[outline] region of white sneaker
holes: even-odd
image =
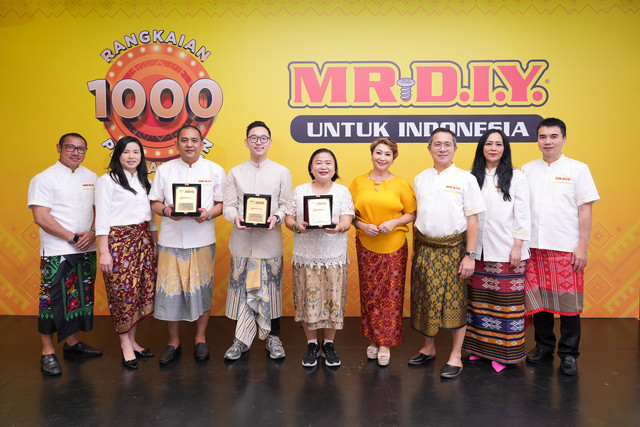
[[[281,359],[285,357],[285,352],[282,343],[279,338],[280,337],[269,335],[266,341],[266,347],[272,359]]]

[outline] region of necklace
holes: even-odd
[[[372,180],[374,183],[374,191],[379,192],[382,182],[387,180],[391,178],[393,175],[389,172],[387,170],[387,176],[383,178],[378,180],[372,176],[372,173],[369,174],[368,178]]]

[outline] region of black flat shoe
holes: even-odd
[[[541,349],[536,346],[528,353],[526,357],[526,361],[532,363],[537,363],[542,361],[545,359],[553,357],[553,350],[547,350]]]
[[[154,357],[154,355],[149,348],[147,348],[141,351],[135,351],[134,349],[134,353],[137,359],[142,360],[146,360]]]
[[[41,357],[41,370],[43,374],[50,376],[56,376],[62,373],[61,367],[56,355],[54,354],[48,354]]]
[[[64,355],[68,357],[79,358],[85,358],[102,356],[102,350],[98,349],[95,349],[88,345],[80,341],[75,344],[76,345],[71,346],[66,343],[63,346],[63,351]]]
[[[209,359],[209,348],[207,344],[203,342],[202,342],[195,345],[194,354],[195,360],[198,361],[204,361],[208,359]]]
[[[134,358],[135,359],[129,360],[124,360],[123,358],[123,363],[122,361],[124,367],[130,370],[137,370],[138,368],[138,360]]]
[[[168,365],[172,363],[177,359],[181,352],[181,344],[176,349],[173,345],[169,345],[163,351],[160,356],[159,360],[159,364],[163,366]]]
[[[447,364],[446,364],[442,367],[441,372],[441,376],[444,378],[454,378],[458,376],[461,372],[463,368],[463,366],[455,366]]]
[[[423,353],[419,353],[407,361],[409,365],[421,365],[427,362],[428,361],[435,359],[435,355],[427,355]]]
[[[571,376],[576,374],[577,372],[577,363],[576,359],[572,356],[569,355],[562,358],[562,361],[560,366],[560,370],[562,374]]]

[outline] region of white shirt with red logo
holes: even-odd
[[[222,202],[225,177],[224,169],[217,164],[206,159],[200,159],[190,166],[179,158],[170,161],[159,166],[156,172],[149,195],[149,200],[163,202],[165,206],[173,204],[173,184],[201,184],[201,207],[209,210],[213,208],[215,202]],[[210,245],[215,243],[215,219],[198,224],[193,217],[182,217],[178,222],[166,217],[161,217],[161,226],[158,243],[162,246],[177,248],[197,248]]]
[[[28,207],[39,206],[50,208],[50,214],[62,227],[74,233],[79,233],[91,230],[93,225],[95,184],[97,179],[97,175],[83,166],[78,167],[75,172],[58,161],[52,166],[37,175],[31,180],[28,191]],[[40,227],[40,256],[55,256],[96,251],[98,246],[94,243],[85,251],[78,250],[69,242],[49,234]]]
[[[434,168],[427,169],[416,176],[414,182],[414,188],[417,204],[417,215],[414,225],[423,235],[434,237],[443,237],[463,233],[467,228],[467,217],[485,211],[485,205],[476,179],[468,172],[458,168],[453,164],[439,174]]]
[[[541,158],[523,165],[522,170],[529,182],[531,202],[531,227],[532,235],[530,245],[533,248],[553,250],[567,252],[573,252],[578,245],[579,239],[578,206],[601,199],[587,165],[562,155],[558,160],[549,165]]]
[[[479,226],[476,250],[478,260],[481,254],[484,261],[497,262],[508,262],[515,238],[525,241],[530,240],[531,221],[530,214],[530,197],[527,179],[521,171],[514,169],[509,191],[512,200],[505,201],[502,193],[498,186],[498,179],[495,167],[492,171],[485,170],[485,180],[481,191],[486,205],[486,211],[479,214]],[[523,243],[521,251],[521,259],[525,260],[529,258],[528,244]]]

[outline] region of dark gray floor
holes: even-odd
[[[98,359],[83,361],[62,360],[61,344],[58,348],[63,370],[61,377],[44,377],[39,370],[40,345],[34,317],[0,316],[0,330],[4,332],[0,354],[0,426],[59,426],[93,425],[107,426],[156,425],[286,426],[323,425],[389,426],[393,425],[564,426],[602,425],[607,426],[640,426],[640,375],[639,322],[635,319],[582,319],[583,334],[578,376],[570,377],[559,374],[559,359],[540,365],[519,364],[510,366],[500,374],[495,373],[487,361],[465,362],[463,373],[453,381],[439,378],[440,367],[446,362],[451,336],[444,331],[437,338],[438,358],[427,366],[408,368],[406,361],[421,346],[421,337],[411,329],[405,318],[403,344],[393,349],[390,365],[384,369],[366,359],[367,340],[359,333],[359,318],[349,318],[337,336],[336,347],[344,363],[337,369],[321,365],[309,371],[300,365],[306,346],[302,330],[291,318],[283,318],[281,335],[288,355],[283,362],[269,360],[262,341],[255,341],[252,350],[235,363],[224,362],[223,355],[233,336],[233,322],[225,318],[213,317],[207,333],[212,350],[210,361],[196,363],[193,358],[193,325],[185,324],[181,331],[184,351],[181,360],[170,368],[159,368],[157,357],[141,364],[139,371],[128,371],[123,368],[117,339],[109,317],[96,317],[94,331],[83,335],[83,340],[104,350],[105,355]],[[139,341],[159,354],[166,344],[166,328],[163,322],[149,319],[139,327]]]

